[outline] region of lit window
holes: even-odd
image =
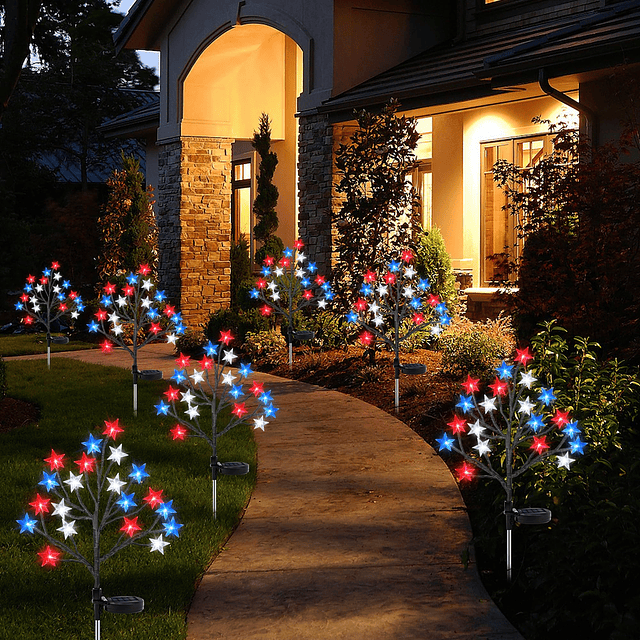
[[[418,118],[416,122],[416,130],[420,136],[415,152],[418,162],[416,169],[408,176],[409,180],[417,191],[420,198],[420,212],[421,222],[424,229],[430,229],[432,225],[432,169],[431,165],[432,155],[432,117],[426,117],[424,118]]]
[[[251,159],[245,159],[232,162],[232,208],[231,215],[232,237],[234,241],[238,241],[241,235],[244,235],[250,248],[250,254],[253,255],[253,240],[252,235],[253,222],[251,188]]]

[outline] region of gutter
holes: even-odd
[[[585,124],[586,134],[594,148],[598,146],[598,119],[596,113],[589,108],[556,89],[549,84],[547,72],[544,67],[539,69],[538,74],[538,83],[542,91],[553,98],[579,112],[585,118]]]

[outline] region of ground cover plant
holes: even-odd
[[[167,434],[170,421],[156,417],[153,406],[165,385],[161,382],[148,382],[140,387],[140,415],[133,417],[126,381],[132,376],[128,370],[95,366],[59,358],[55,369],[56,385],[51,384],[45,361],[15,361],[7,363],[8,395],[37,405],[41,413],[36,423],[0,433],[0,459],[5,474],[0,489],[0,545],[3,557],[3,571],[0,577],[3,606],[0,612],[0,628],[5,636],[31,640],[47,637],[77,639],[89,637],[93,614],[89,594],[93,580],[81,566],[71,564],[45,571],[37,560],[40,543],[19,533],[18,520],[24,515],[24,505],[34,499],[34,486],[42,477],[42,461],[52,450],[79,453],[78,441],[85,440],[88,431],[118,416],[127,433],[127,450],[132,459],[145,461],[158,483],[170,495],[184,525],[180,532],[180,545],[174,544],[170,555],[150,554],[148,547],[132,548],[106,562],[100,574],[105,595],[132,594],[145,599],[145,612],[134,615],[103,614],[102,635],[127,639],[186,638],[186,613],[199,577],[234,527],[255,483],[255,449],[249,427],[237,427],[220,440],[218,454],[222,461],[239,459],[251,462],[251,475],[228,479],[219,493],[217,520],[213,520],[209,504],[211,487],[208,466],[210,452],[206,444],[194,438],[182,443],[184,455],[179,455]]]
[[[38,332],[33,333],[15,334],[10,334],[0,335],[0,355],[5,357],[41,354],[43,353],[43,347],[46,347],[46,334]],[[73,338],[66,344],[58,344],[52,343],[51,348],[52,353],[68,351],[83,350],[97,347],[96,344],[74,339]],[[63,335],[55,332],[51,336]]]

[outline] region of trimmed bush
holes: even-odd
[[[221,309],[213,313],[208,320],[205,331],[206,337],[214,342],[218,341],[221,331],[226,331],[230,330],[235,339],[241,343],[245,341],[246,336],[249,331],[255,333],[269,329],[269,322],[267,318],[261,315],[258,309],[248,309],[250,310],[234,309]]]
[[[202,329],[186,329],[185,333],[180,336],[177,341],[176,348],[178,352],[183,354],[197,357],[202,355],[204,352],[203,350],[204,344],[208,341]]]
[[[253,285],[253,280],[251,272],[251,264],[249,252],[249,248],[245,235],[241,234],[237,242],[232,242],[230,252],[231,274],[231,287],[230,291],[232,308],[237,309],[239,308],[244,309],[248,308],[250,304],[249,292]]]
[[[509,317],[500,316],[497,320],[488,320],[483,323],[475,323],[465,318],[458,318],[442,333],[437,343],[437,349],[442,352],[442,365],[444,373],[454,376],[461,376],[467,373],[481,377],[488,372],[502,360],[511,356],[515,346],[515,338]]]
[[[285,338],[278,332],[266,330],[265,331],[249,332],[246,335],[243,346],[244,351],[253,359],[258,359],[268,361],[273,364],[277,364],[284,361],[287,356],[287,343]]]

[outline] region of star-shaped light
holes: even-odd
[[[520,380],[519,384],[527,387],[525,388],[531,389],[532,385],[538,380],[531,373],[527,371],[520,372]]]
[[[539,396],[539,401],[543,403],[546,406],[553,403],[556,399],[553,388],[548,389],[544,388],[541,388]]]
[[[576,439],[571,441],[569,444],[571,448],[571,453],[576,454],[574,453],[582,454],[585,446],[588,444],[583,441],[578,437]]]
[[[132,470],[129,476],[135,480],[139,484],[146,478],[150,475],[145,471],[146,463],[140,465],[132,464]]]
[[[79,467],[79,468],[82,473],[94,471],[94,467],[96,462],[95,458],[87,456],[87,452],[83,452],[80,460],[76,460],[75,462]]]
[[[111,421],[104,420],[105,428],[103,434],[115,440],[119,434],[123,432],[123,428],[119,427],[119,419],[114,419],[116,420],[109,422]]]
[[[63,521],[61,527],[56,530],[59,531],[65,536],[65,540],[70,536],[78,534],[75,528],[75,521]]]
[[[474,424],[468,423],[469,427],[470,427],[469,434],[476,436],[479,440],[481,435],[485,432],[486,428],[482,426],[478,418]]]
[[[137,522],[138,516],[133,517],[135,518],[128,519],[127,517],[123,517],[124,523],[120,530],[131,537],[133,537],[137,532],[142,530],[140,526]]]
[[[112,478],[106,478],[109,482],[109,487],[108,485],[107,491],[116,493],[120,496],[121,488],[127,484],[126,482],[120,480],[119,473]]]
[[[195,406],[189,406],[189,408],[184,412],[190,417],[188,418],[193,419],[196,417],[200,415],[198,407],[194,405]]]
[[[61,553],[52,549],[49,545],[37,554],[40,556],[41,562],[41,566],[45,566],[49,565],[55,567],[60,559]]]
[[[520,406],[518,411],[527,415],[531,415],[531,411],[536,406],[532,403],[531,403],[529,398],[518,401]]]
[[[176,513],[172,506],[173,500],[168,501],[164,502],[159,505],[156,511],[164,520],[168,520],[169,516]]]
[[[123,492],[120,498],[116,503],[126,513],[131,508],[135,507],[136,505],[134,498],[135,497],[133,493],[127,494]]]
[[[82,482],[82,475],[76,475],[72,472],[70,472],[69,479],[63,482],[68,485],[71,491],[76,491],[84,486]]]
[[[455,406],[461,409],[464,414],[472,410],[474,406],[473,401],[473,396],[468,396],[460,395],[460,400]]]
[[[109,447],[111,453],[108,458],[108,460],[115,461],[120,466],[121,461],[124,457],[128,457],[127,453],[123,452],[122,445],[115,448],[113,447]]]
[[[264,416],[259,416],[258,418],[254,418],[254,430],[257,429],[264,431],[264,427],[269,423],[265,420],[264,421]]]
[[[179,439],[180,440],[184,440],[187,433],[186,429],[185,429],[179,425],[175,425],[174,428],[170,430],[173,440]]]
[[[465,421],[461,418],[457,416],[454,416],[453,420],[447,423],[448,426],[451,427],[453,434],[464,433],[466,425]]]
[[[222,377],[222,382],[232,387],[235,379],[231,371],[227,371]]]
[[[189,376],[193,381],[193,385],[198,385],[204,381],[204,374],[203,372],[195,369],[193,374]]]
[[[540,437],[534,436],[532,444],[530,448],[534,450],[539,454],[540,454],[545,450],[549,448],[549,444],[546,441],[546,436],[542,436]]]
[[[33,508],[36,515],[43,513],[49,513],[50,507],[50,500],[39,495],[37,495],[35,500],[29,503]]]
[[[147,505],[153,509],[164,502],[162,495],[163,490],[156,491],[149,487],[147,496],[143,498],[143,501],[147,503]]]
[[[446,450],[451,451],[454,443],[454,439],[448,437],[448,436],[445,432],[441,438],[435,440],[439,443],[439,451]]]
[[[478,439],[478,444],[472,447],[477,450],[479,456],[485,455],[491,452],[491,450],[487,440]]]
[[[165,529],[165,534],[168,536],[172,536],[179,537],[179,530],[184,526],[175,521],[175,517],[172,517],[170,521],[162,523],[162,525]]]
[[[476,469],[473,466],[469,465],[465,462],[462,466],[457,469],[456,471],[458,475],[458,481],[469,481],[473,479],[476,473]]]
[[[52,448],[50,457],[43,460],[50,465],[51,470],[64,468],[63,460],[66,454],[57,454]]]
[[[484,395],[484,401],[478,404],[483,407],[485,414],[497,410],[495,403],[497,398],[488,398],[487,395]]]
[[[161,534],[156,538],[150,538],[149,540],[151,544],[151,552],[155,551],[159,551],[160,553],[164,555],[164,548],[170,544],[164,540]]]
[[[465,381],[462,385],[466,392],[471,395],[474,391],[475,392],[479,390],[479,379],[473,378],[469,375]]]
[[[557,461],[558,468],[563,468],[570,469],[570,464],[576,460],[570,457],[568,452],[564,452],[566,453],[561,456],[557,456]]]
[[[71,511],[71,507],[65,505],[64,499],[62,499],[57,503],[52,503],[54,510],[52,515],[58,515],[64,520],[68,512]]]
[[[43,471],[43,478],[38,484],[44,486],[47,491],[51,491],[54,487],[60,486],[56,478],[56,474],[54,473],[49,474]]]
[[[20,526],[20,533],[28,532],[29,533],[34,533],[34,529],[37,523],[37,520],[31,518],[26,512],[22,520],[15,520]]]
[[[101,447],[102,439],[97,439],[90,433],[88,440],[82,443],[85,447],[88,454],[98,453],[101,451]]]

